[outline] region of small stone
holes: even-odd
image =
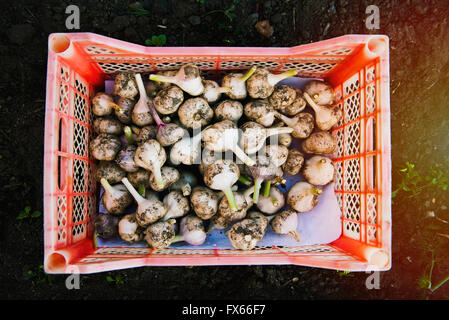
[[[190,16],[188,19],[189,22],[193,25],[199,25],[201,22],[201,18],[198,16]]]
[[[269,38],[273,35],[274,31],[273,27],[270,24],[268,20],[264,20],[256,23],[255,27],[258,32],[263,36],[267,38]]]
[[[444,210],[442,211],[447,210],[448,207],[446,205],[442,205],[441,208],[441,210]]]

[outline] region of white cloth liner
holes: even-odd
[[[318,205],[314,209],[309,212],[298,214],[298,224],[297,231],[300,235],[300,243],[288,235],[279,235],[273,232],[270,226],[268,228],[264,237],[257,245],[259,247],[270,247],[274,245],[285,247],[322,244],[327,244],[339,238],[342,232],[341,215],[341,211],[334,192],[334,182],[323,188],[323,192],[319,197]],[[188,249],[233,249],[225,233],[227,229],[225,230],[214,230],[208,235],[205,243],[199,246],[193,246],[183,242],[179,242],[172,245],[171,248]],[[146,247],[146,242],[132,243],[133,244],[124,241],[119,238],[106,240],[98,237],[97,242],[99,247],[129,246],[130,247]],[[282,81],[278,84],[285,84],[302,89],[307,82],[312,79],[293,77]],[[287,181],[285,189],[281,189],[284,193],[290,189],[296,182],[304,180],[300,175],[292,176],[285,175],[284,177]],[[113,81],[107,80],[105,84],[106,88],[106,92],[111,93],[112,89]],[[293,139],[292,148],[296,147],[300,149],[299,140]],[[99,212],[103,213],[107,213],[100,201]],[[136,206],[128,208],[127,213],[135,212]],[[104,189],[101,187],[101,195]]]

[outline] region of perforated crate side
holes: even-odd
[[[93,178],[94,162],[90,155],[88,146],[93,134],[92,121],[93,117],[91,111],[90,102],[94,92],[93,88],[83,77],[73,70],[70,64],[59,58],[49,59],[48,72],[50,77],[47,82],[46,134],[45,139],[45,151],[44,202],[45,252],[55,252],[72,247],[78,247],[81,242],[91,242],[93,231],[91,219],[96,210],[97,205],[96,184]],[[56,260],[65,259],[62,253],[49,257]]]

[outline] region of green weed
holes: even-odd
[[[423,274],[418,280],[418,286],[423,289],[429,290],[432,293],[439,289],[442,286],[448,281],[449,281],[449,274],[445,276],[442,280],[435,284],[432,283],[432,276],[436,260],[434,252],[432,250],[432,256],[431,261],[428,272]]]
[[[392,198],[396,197],[399,192],[403,192],[407,193],[409,198],[415,197],[423,191],[430,188],[437,188],[446,191],[449,185],[449,157],[442,163],[434,163],[427,174],[424,174],[416,169],[414,164],[408,161],[405,164],[399,171],[401,175],[401,181],[397,187],[397,188],[392,191]]]
[[[44,266],[42,265],[40,265],[37,270],[28,270],[27,273],[30,277],[31,280],[34,286],[35,285],[44,283],[48,283],[50,284],[54,281],[53,280],[52,276],[49,275],[44,272]]]
[[[117,275],[113,277],[111,276],[107,276],[106,279],[107,282],[113,283],[117,286],[123,285],[124,283],[124,281],[120,278],[121,277]]]
[[[42,216],[42,214],[41,212],[37,210],[31,211],[31,207],[30,206],[26,206],[23,211],[21,211],[17,217],[17,220],[29,219],[33,219],[38,218]]]
[[[149,46],[153,45],[154,46],[161,46],[165,45],[166,41],[166,36],[167,35],[163,34],[158,36],[154,35],[150,38],[152,39],[146,39],[145,42],[146,45]]]

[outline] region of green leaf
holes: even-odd
[[[432,184],[436,184],[437,182],[437,178],[433,178],[432,180]]]
[[[414,164],[407,161],[406,164],[408,168],[412,169],[416,166]]]
[[[29,215],[30,214],[24,211],[23,211],[21,212],[20,212],[17,218],[17,220],[21,220],[27,218]]]
[[[161,46],[165,44],[166,42],[166,35],[164,34],[160,35],[159,36],[159,45],[161,45]]]
[[[423,289],[429,289],[431,287],[431,283],[430,279],[426,276],[422,276],[418,281],[418,286]]]
[[[37,211],[34,211],[31,215],[31,217],[36,218],[41,216],[42,214],[41,212],[36,210]]]
[[[29,213],[31,209],[31,207],[30,206],[26,206],[24,210],[26,213]]]
[[[114,282],[115,281],[111,276],[107,276],[106,279],[108,282]]]
[[[392,198],[396,197],[397,194],[399,190],[397,189],[393,191],[391,195]]]

